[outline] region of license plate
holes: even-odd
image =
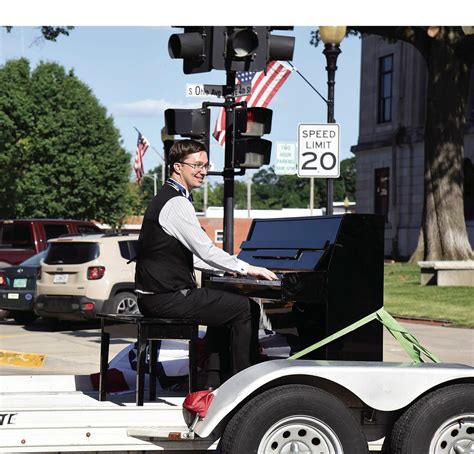
[[[15,278],[13,283],[13,287],[16,288],[26,288],[27,286],[27,279],[25,278]]]
[[[17,293],[8,293],[8,299],[19,299],[19,294]]]
[[[67,283],[68,279],[68,274],[55,274],[53,280],[54,283],[64,284]]]

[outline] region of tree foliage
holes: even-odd
[[[75,28],[72,26],[42,26],[39,27],[40,31],[40,38],[50,41],[56,41],[59,36],[62,35],[69,36],[69,32]],[[5,26],[8,33],[11,32],[12,26]]]
[[[424,134],[424,156],[425,162],[424,185],[424,201],[419,241],[411,260],[462,260],[474,258],[473,252],[468,239],[464,215],[463,184],[464,133],[466,122],[466,108],[471,70],[474,63],[474,35],[465,35],[461,27],[363,27],[356,26],[348,28],[349,33],[373,34],[394,42],[400,40],[412,44],[420,53],[426,62],[427,74],[426,114]],[[319,35],[314,32],[312,41],[316,46],[319,41]],[[403,144],[404,137],[400,137]]]
[[[128,184],[130,171],[130,156],[121,146],[119,134],[112,120],[86,85],[77,79],[73,71],[67,72],[57,63],[40,63],[33,71],[26,59],[8,61],[0,70],[0,177],[2,181],[0,188],[0,217],[40,217],[93,219],[114,225],[126,214],[132,193]]]
[[[251,192],[251,209],[308,208],[310,195],[310,180],[306,178],[300,178],[295,175],[275,175],[273,167],[263,167],[252,177]],[[341,161],[341,177],[335,180],[334,191],[334,199],[341,201],[347,196],[351,201],[355,200],[355,157]],[[247,209],[247,182],[236,180],[234,189],[235,209]],[[326,187],[324,179],[314,179],[314,207],[321,207],[326,205]],[[213,184],[208,189],[208,206],[223,206],[223,183]],[[193,192],[194,204],[198,211],[203,210],[203,188]]]

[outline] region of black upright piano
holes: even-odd
[[[298,333],[300,349],[305,348],[370,314],[383,306],[384,217],[370,214],[345,214],[331,216],[290,218],[258,219],[253,221],[246,241],[242,243],[239,258],[255,266],[262,266],[272,270],[279,276],[279,281],[268,281],[247,277],[214,276],[207,279],[205,286],[235,292],[291,306],[290,318]],[[313,352],[306,357],[314,359],[382,361],[382,325],[376,321],[372,322]]]

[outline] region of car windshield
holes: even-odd
[[[47,249],[43,251],[30,257],[24,261],[20,263],[20,266],[29,266],[33,267],[40,266],[40,262],[46,255],[48,251],[48,249]]]
[[[58,242],[54,243],[51,243],[49,247],[49,251],[43,263],[50,264],[82,264],[96,259],[99,255],[99,246],[97,243],[79,242]]]

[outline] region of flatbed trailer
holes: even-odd
[[[182,408],[184,394],[160,391],[155,402],[145,402],[144,406],[136,406],[134,393],[114,394],[106,401],[98,401],[98,392],[93,390],[89,376],[0,376],[0,452],[51,452],[146,451],[150,450],[179,451],[217,451],[222,454],[239,453],[312,453],[316,454],[345,453],[356,454],[371,451],[382,451],[397,454],[437,454],[474,453],[474,368],[465,365],[293,360],[272,360],[253,366],[233,376],[214,392],[214,397],[204,418],[200,418],[192,428],[193,415]]]

